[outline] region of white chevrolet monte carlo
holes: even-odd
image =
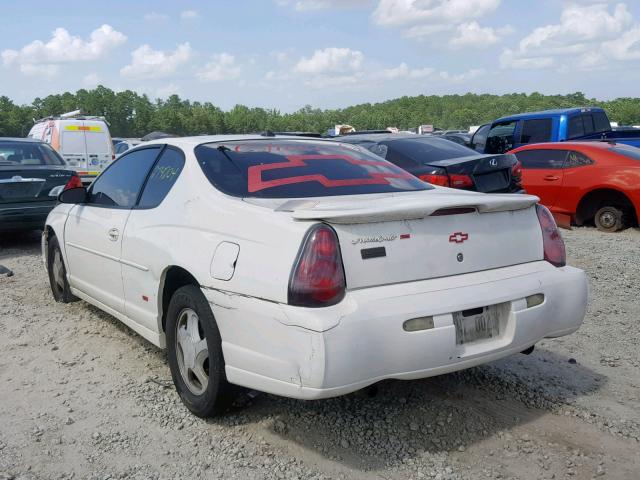
[[[233,384],[298,399],[320,399],[349,393],[386,378],[417,379],[467,368],[527,350],[543,338],[570,334],[581,326],[587,303],[587,282],[583,271],[565,265],[565,247],[550,212],[529,195],[491,195],[431,186],[362,148],[330,141],[253,135],[165,139],[132,149],[110,165],[88,189],[78,188],[62,192],[59,205],[49,215],[43,237],[43,254],[55,300],[63,303],[81,298],[114,316],[155,345],[167,349],[173,381],[185,405],[198,417],[221,413]]]

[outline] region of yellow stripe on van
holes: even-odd
[[[71,125],[67,125],[69,126],[65,126],[65,130],[76,131],[85,131],[98,132],[102,132],[102,130],[100,126],[85,126]]]

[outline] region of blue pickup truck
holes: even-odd
[[[524,113],[500,118],[489,124],[482,125],[474,134],[471,140],[472,147],[482,153],[499,154],[527,144],[549,142],[576,141],[596,141],[605,140],[640,147],[640,129],[618,130],[614,131],[604,110],[596,107],[588,108],[573,108]]]

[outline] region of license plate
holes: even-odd
[[[480,340],[493,338],[499,336],[500,332],[500,305],[492,305],[453,313],[453,318],[456,331],[456,344],[460,345],[469,343]]]

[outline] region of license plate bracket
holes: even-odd
[[[482,340],[494,338],[500,336],[500,316],[501,310],[500,305],[491,305],[452,313],[456,334],[456,345],[463,345]]]

